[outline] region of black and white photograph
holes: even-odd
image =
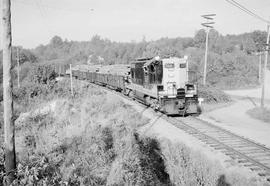
[[[270,186],[270,0],[75,0],[0,0],[0,175],[0,186],[250,186]]]

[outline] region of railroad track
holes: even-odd
[[[254,171],[260,176],[264,177],[270,183],[270,149],[261,144],[255,142],[251,140],[235,134],[229,131],[205,121],[195,117],[175,118],[169,117],[165,117],[166,120],[171,123],[178,128],[195,137],[201,141],[207,144],[215,149],[220,151],[233,159],[233,160],[242,165],[249,168],[250,170]]]
[[[270,148],[251,140],[233,133],[225,129],[212,124],[208,122],[192,116],[186,117],[170,117],[163,114],[161,117],[178,128],[193,136],[199,140],[205,143],[228,156],[233,160],[241,165],[242,165],[257,173],[260,176],[265,178],[270,183]],[[129,100],[133,100],[133,99],[113,90],[103,87],[106,90],[122,97]],[[139,102],[142,105],[146,108],[146,106]],[[94,84],[92,85],[99,86]]]

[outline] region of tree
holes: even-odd
[[[53,48],[58,48],[62,46],[63,45],[63,41],[61,37],[57,36],[55,36],[51,39],[50,44]]]
[[[251,37],[254,42],[256,46],[257,51],[259,51],[263,50],[263,44],[267,43],[266,42],[267,34],[265,31],[261,31],[257,30],[259,31],[255,31],[251,33]]]
[[[197,31],[194,37],[194,43],[195,47],[202,48],[204,47],[206,39],[206,33],[204,29],[199,29],[201,30]]]

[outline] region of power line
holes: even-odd
[[[245,7],[239,3],[234,0],[226,0],[227,2],[243,11],[251,16],[264,22],[268,24],[270,23],[270,21],[269,21],[255,13]]]
[[[50,28],[48,21],[47,23],[46,15],[46,11],[45,8],[40,4],[42,2],[38,0],[36,2],[35,0],[36,6],[37,6],[41,16],[42,16],[45,29],[47,30],[49,35],[54,35],[51,33],[55,33],[51,30],[51,26]],[[45,9],[41,9],[43,8],[44,8]]]

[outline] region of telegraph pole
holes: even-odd
[[[261,84],[262,82],[262,51],[261,50],[254,55],[259,56],[258,73],[258,83]]]
[[[5,151],[5,172],[6,174],[3,185],[11,185],[15,177],[16,162],[15,147],[15,142],[14,138],[15,134],[14,126],[13,109],[12,86],[11,71],[11,66],[12,56],[11,51],[12,47],[11,22],[11,4],[10,0],[2,0],[2,14],[3,38],[3,91],[4,113],[4,135],[5,143],[4,141]]]
[[[259,55],[259,82],[261,85],[262,81],[262,73],[261,75],[262,70],[261,65],[262,67],[262,53],[260,50]]]
[[[214,24],[214,22],[209,22],[209,21],[214,19],[213,17],[217,15],[215,14],[209,14],[207,15],[203,15],[201,16],[207,20],[207,22],[206,23],[202,23],[202,26],[206,27],[206,37],[205,52],[204,70],[203,79],[203,85],[206,85],[206,81],[207,69],[207,65],[208,49],[208,41],[210,28],[213,28],[213,26],[210,26]]]
[[[203,81],[203,85],[206,85],[206,81],[207,69],[207,64],[208,50],[208,43],[209,31],[209,27],[207,27],[206,30],[206,38],[205,51],[205,55],[204,68]]]
[[[267,62],[268,58],[269,44],[269,39],[270,33],[269,29],[270,25],[268,23],[267,28],[267,40],[265,52],[265,58],[263,73],[262,85],[261,100],[261,108],[264,108],[265,90],[266,80],[266,76]]]
[[[70,78],[71,88],[71,92],[72,98],[74,96],[73,91],[73,84],[72,71],[72,64],[70,64]]]
[[[18,88],[20,88],[20,63],[19,65],[20,60],[19,49],[17,46],[17,78]]]

